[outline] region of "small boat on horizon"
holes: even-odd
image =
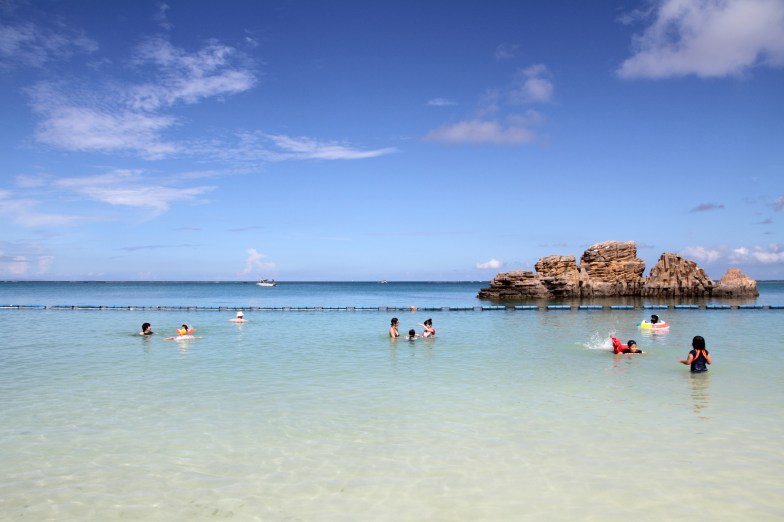
[[[273,287],[277,285],[277,284],[274,279],[262,279],[256,283],[257,286],[268,287]]]

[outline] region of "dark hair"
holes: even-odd
[[[658,315],[654,314],[652,315],[651,316],[651,321],[652,323],[656,323],[660,320],[659,319]]]
[[[146,322],[142,324],[142,331],[145,331],[147,328],[151,326],[151,324],[147,322]]]
[[[414,335],[415,337],[416,333],[415,329],[410,329],[409,332],[409,336],[413,337]]]
[[[394,317],[391,320],[391,325],[394,326],[397,322],[398,324],[398,318]]]
[[[627,342],[627,346],[636,345],[637,345],[636,341],[632,339]]]
[[[428,319],[424,321],[424,324],[430,326],[432,326],[432,319],[428,318]]]
[[[705,348],[705,339],[701,336],[695,336],[692,341],[692,347],[697,350],[704,350]]]

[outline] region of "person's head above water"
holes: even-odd
[[[630,340],[627,342],[627,346],[630,348],[632,348],[634,346],[636,347],[637,344],[635,340]]]
[[[241,319],[244,318],[244,315],[242,311],[238,311],[236,315],[236,317]]]
[[[705,348],[705,339],[701,336],[695,336],[693,339],[692,343],[692,347],[696,350],[704,350]]]
[[[416,336],[416,331],[414,329],[410,329],[408,333],[409,337],[413,337],[412,338]]]
[[[654,324],[658,323],[659,319],[658,315],[654,314],[652,314],[651,317],[651,323]]]
[[[395,326],[399,323],[398,318],[394,317],[391,320],[391,326]]]
[[[428,319],[424,321],[424,325],[428,326],[432,326],[432,319],[428,318]]]

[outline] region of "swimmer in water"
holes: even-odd
[[[389,337],[394,339],[400,337],[400,334],[398,330],[399,322],[398,318],[394,317],[391,320],[391,326],[389,332]]]
[[[183,324],[180,329],[176,330],[178,336],[164,338],[167,340],[180,340],[191,339],[198,338],[192,335],[195,331],[193,328],[189,328],[187,324]]]
[[[153,335],[154,333],[151,328],[151,324],[147,322],[143,323],[141,332],[139,332],[139,335],[145,336],[149,335]]]
[[[428,318],[424,323],[417,323],[421,326],[423,326],[424,330],[422,336],[424,338],[435,336],[436,332],[432,325],[432,319]]]
[[[627,343],[627,348],[623,349],[620,353],[628,354],[631,353],[644,353],[637,347],[637,343],[633,340],[629,340]]]
[[[417,337],[420,337],[416,332],[414,329],[410,329],[408,333],[408,337],[406,338],[410,341],[414,341]]]
[[[242,311],[238,311],[235,318],[229,319],[230,322],[239,323],[244,323],[248,321],[244,318],[244,314]]]
[[[694,336],[692,343],[692,349],[689,353],[687,359],[682,359],[678,361],[685,365],[690,365],[690,371],[693,373],[700,373],[708,371],[707,365],[712,364],[711,358],[706,346],[705,339],[701,336]]]

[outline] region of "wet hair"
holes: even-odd
[[[697,350],[704,350],[705,348],[705,339],[701,336],[695,336],[692,341],[692,347]]]
[[[147,328],[151,326],[151,324],[147,322],[146,322],[142,324],[142,331],[146,331]]]
[[[428,318],[428,319],[424,321],[424,324],[428,326],[432,326],[432,319]]]
[[[651,316],[651,323],[658,323],[659,319],[658,315],[654,314],[652,315]]]
[[[391,320],[391,325],[394,326],[397,322],[398,324],[398,318],[394,317]]]
[[[409,335],[410,337],[414,337],[416,335],[416,331],[414,329],[410,329],[409,331]]]
[[[637,345],[636,341],[632,339],[627,342],[627,346],[631,347],[633,345]]]

